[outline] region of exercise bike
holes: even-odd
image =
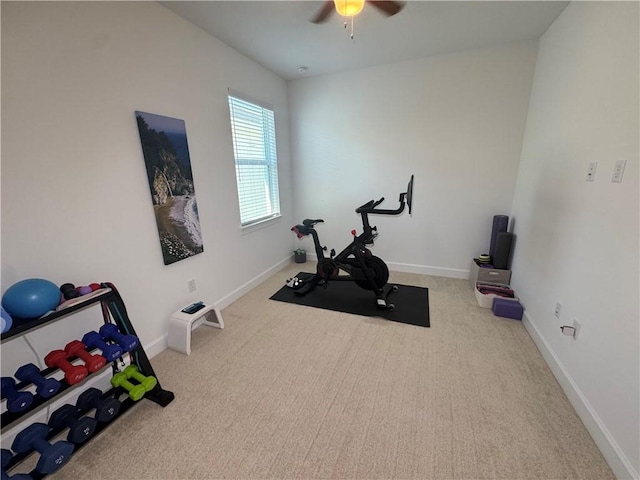
[[[325,222],[321,219],[306,219],[300,224],[294,226],[290,229],[300,238],[311,235],[313,239],[317,258],[317,272],[311,277],[301,282],[294,287],[294,294],[301,296],[305,295],[320,285],[328,287],[330,281],[354,281],[360,288],[373,291],[378,309],[391,311],[395,308],[394,304],[387,301],[389,295],[398,290],[398,286],[394,285],[385,289],[389,276],[388,267],[382,259],[374,255],[367,247],[373,245],[374,241],[378,234],[376,226],[370,226],[368,214],[389,215],[398,215],[403,212],[406,204],[411,215],[411,210],[413,183],[413,174],[407,186],[407,191],[399,195],[400,206],[396,210],[376,208],[384,201],[384,197],[377,201],[371,200],[355,210],[362,217],[363,231],[361,235],[356,235],[356,231],[352,230],[353,240],[344,250],[337,254],[333,248],[329,257],[325,257],[326,246],[321,246],[315,225]],[[340,274],[340,270],[347,274]]]

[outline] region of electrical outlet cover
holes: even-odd
[[[581,325],[577,319],[574,319],[573,321],[573,325],[574,331],[573,338],[577,340],[578,339],[581,327]]]

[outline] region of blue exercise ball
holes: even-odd
[[[2,297],[2,306],[13,318],[36,318],[57,307],[60,299],[60,292],[58,288],[54,283],[44,279],[34,278],[20,281],[9,287]]]

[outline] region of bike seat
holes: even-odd
[[[305,226],[309,227],[313,227],[313,226],[318,223],[322,223],[325,221],[322,219],[306,219],[302,222]]]

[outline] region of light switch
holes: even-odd
[[[614,170],[612,177],[611,182],[617,183],[621,183],[626,164],[626,160],[618,160],[615,165]]]

